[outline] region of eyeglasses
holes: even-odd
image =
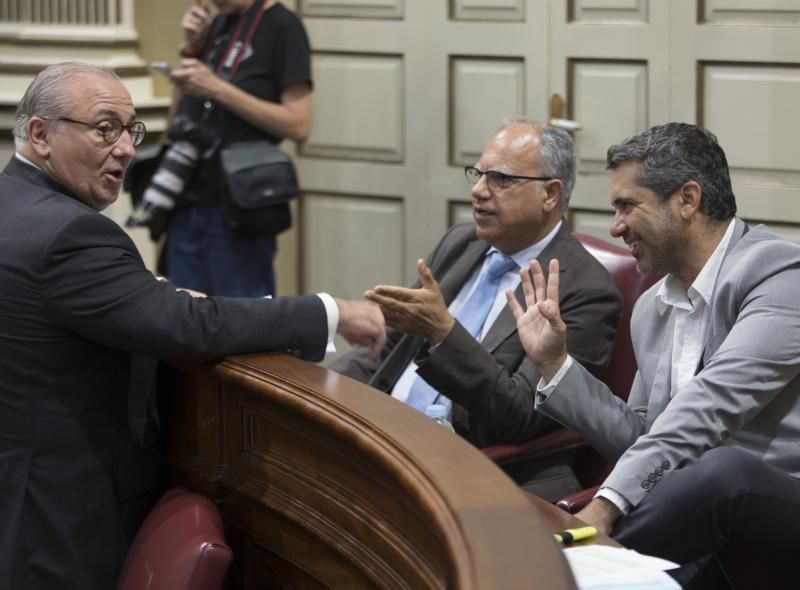
[[[40,117],[41,118],[47,120],[65,121],[71,123],[84,125],[98,130],[108,144],[115,144],[119,139],[124,129],[129,132],[133,146],[139,145],[145,136],[146,130],[145,124],[140,121],[136,121],[128,125],[124,125],[120,119],[109,119],[96,124],[80,121],[65,117]]]
[[[470,185],[475,186],[480,180],[485,175],[487,184],[490,190],[502,190],[512,185],[511,181],[518,180],[532,180],[545,181],[554,180],[554,177],[537,177],[531,176],[509,175],[498,171],[492,170],[482,171],[473,166],[466,166],[464,169],[466,179]]]

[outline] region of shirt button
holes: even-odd
[[[653,482],[655,482],[657,478],[656,474],[654,473],[652,473],[648,475],[648,481]]]
[[[661,467],[657,467],[655,471],[656,475],[660,477],[661,476],[663,475],[664,471]]]
[[[650,481],[646,480],[643,480],[641,483],[641,487],[646,490],[650,489],[652,485]]]
[[[662,463],[661,467],[665,470],[666,470],[670,469],[671,465],[669,461],[668,460],[664,460]]]

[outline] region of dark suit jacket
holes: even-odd
[[[480,344],[457,322],[448,337],[431,352],[422,337],[406,335],[389,329],[387,345],[379,359],[369,359],[362,348],[351,351],[330,364],[331,368],[389,393],[411,360],[416,359],[419,365],[418,373],[429,383],[454,402],[453,419],[457,432],[479,447],[500,443],[519,443],[530,439],[551,421],[534,411],[534,393],[540,376],[521,346],[511,310],[506,305]],[[567,326],[569,352],[598,375],[607,366],[621,311],[620,296],[608,272],[572,235],[564,222],[555,237],[538,258],[545,270],[552,258],[559,258],[561,278],[561,314]],[[482,263],[489,244],[477,238],[472,224],[462,224],[450,229],[427,259],[448,306],[472,274]],[[523,301],[521,285],[515,295]]]
[[[163,359],[203,360],[256,350],[286,350],[314,360],[323,357],[328,327],[324,307],[318,297],[264,299],[194,298],[152,278],[129,237],[110,219],[86,206],[38,169],[13,158],[0,177],[0,577],[3,587],[25,589],[113,589],[130,540],[124,532],[136,526],[126,516],[126,501],[153,488],[153,456],[133,440],[127,407],[132,353]]]

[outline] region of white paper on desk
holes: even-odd
[[[644,555],[628,549],[598,545],[567,548],[565,554],[580,590],[609,590],[613,589],[636,590],[680,590],[680,585],[663,570],[677,568],[678,565],[663,559]]]

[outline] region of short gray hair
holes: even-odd
[[[498,132],[510,127],[521,126],[528,126],[539,136],[539,163],[541,175],[560,179],[564,185],[564,192],[562,200],[562,211],[566,211],[576,180],[576,152],[574,140],[566,131],[545,124],[525,116],[520,116],[507,119],[498,127]]]
[[[653,127],[610,147],[607,152],[607,168],[613,170],[630,160],[638,163],[635,181],[640,186],[650,189],[664,202],[685,183],[690,180],[698,183],[703,191],[699,210],[711,220],[726,221],[735,215],[737,207],[731,184],[726,155],[712,132],[692,124],[674,122]]]
[[[67,85],[73,83],[76,77],[100,77],[122,82],[115,73],[108,69],[82,62],[64,62],[47,67],[36,75],[28,87],[16,109],[13,133],[16,142],[24,142],[28,141],[26,125],[31,116],[35,115],[54,118],[66,115],[74,105],[71,93],[63,91]]]

